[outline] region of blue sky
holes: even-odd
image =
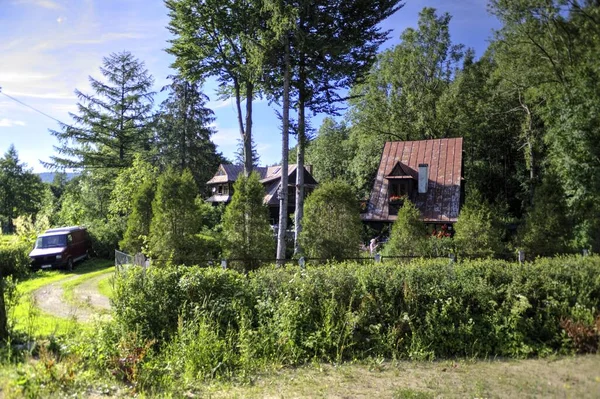
[[[76,111],[75,89],[90,93],[88,76],[101,77],[99,70],[103,57],[113,52],[128,50],[145,63],[148,70],[155,77],[155,92],[167,83],[167,76],[173,73],[169,66],[174,59],[164,51],[170,36],[165,27],[168,23],[167,12],[162,0],[0,0],[0,85],[2,92],[14,97],[66,123],[72,123],[68,113]],[[384,29],[391,29],[390,38],[383,48],[398,44],[400,33],[408,27],[416,27],[419,11],[427,6],[452,14],[451,33],[453,41],[474,48],[478,57],[483,53],[494,29],[499,27],[499,23],[487,13],[486,0],[407,0],[404,7],[383,24]],[[45,170],[38,160],[49,160],[57,142],[47,129],[57,129],[56,122],[0,95],[0,152],[4,153],[13,142],[21,159],[37,173]],[[261,100],[255,105],[254,124],[255,139],[262,164],[272,164],[280,159],[281,139],[274,107]],[[218,101],[216,95],[214,82],[206,82],[204,90],[211,100],[208,105],[216,114],[214,142],[225,156],[232,157],[237,147],[238,132],[233,101]],[[313,127],[318,128],[324,115],[316,115],[310,120]],[[159,104],[163,97],[157,96],[154,104]]]

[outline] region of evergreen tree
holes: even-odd
[[[134,254],[142,251],[144,245],[150,234],[150,228],[153,214],[152,211],[152,205],[155,194],[155,184],[151,181],[144,181],[137,189],[133,197],[133,206],[132,211],[127,220],[127,226],[123,238],[120,242],[120,247],[130,253]]]
[[[526,255],[531,258],[538,256],[550,256],[568,251],[572,235],[572,224],[569,218],[565,196],[557,177],[547,173],[542,183],[536,188],[533,204],[526,216],[518,235],[518,246],[525,251]]]
[[[411,201],[405,200],[404,204],[398,213],[396,221],[393,223],[389,241],[386,245],[384,253],[390,256],[423,256],[428,254],[428,237],[425,225],[421,219],[420,212]]]
[[[192,172],[194,179],[199,190],[203,190],[205,185],[223,159],[216,151],[216,147],[210,138],[215,132],[211,125],[214,121],[214,116],[212,110],[206,108],[207,97],[201,92],[199,84],[189,82],[179,76],[173,76],[171,84],[162,89],[168,92],[168,98],[162,103],[156,119],[156,134],[159,162],[165,168],[171,166],[181,171],[187,168]]]
[[[42,205],[44,194],[44,186],[40,178],[28,169],[26,164],[20,162],[17,151],[12,144],[0,160],[0,215],[3,231],[10,233],[14,232],[13,218],[23,215],[35,215],[40,209]]]
[[[240,165],[244,165],[244,144],[242,140],[238,140],[238,146],[237,150],[235,154],[235,163]],[[252,163],[253,167],[259,166],[260,161],[260,157],[257,151],[256,145],[252,139],[251,149],[252,157]]]
[[[454,237],[455,245],[460,256],[469,257],[480,258],[492,256],[499,254],[502,249],[501,237],[502,233],[502,229],[499,225],[493,211],[488,203],[481,196],[478,192],[472,191],[469,196],[459,215],[458,220],[454,225],[455,235]]]
[[[361,241],[361,226],[359,209],[356,194],[348,183],[338,180],[322,183],[306,200],[306,212],[304,220],[304,226],[301,236],[301,244],[309,257],[340,261],[341,259],[357,257]]]
[[[75,92],[79,100],[77,114],[70,114],[75,122],[74,126],[61,124],[61,130],[51,131],[61,144],[56,149],[60,155],[51,157],[52,161],[49,165],[55,167],[82,168],[119,168],[131,166],[134,153],[141,151],[149,151],[151,142],[150,115],[154,93],[152,93],[153,79],[145,68],[144,64],[133,56],[130,52],[111,53],[103,59],[103,65],[100,69],[104,80],[89,78],[94,94],[86,94],[77,90]]]
[[[256,269],[260,264],[260,260],[272,259],[274,255],[275,245],[273,234],[268,221],[268,211],[264,203],[264,188],[257,173],[251,173],[249,177],[239,176],[233,187],[234,191],[231,202],[226,208],[223,219],[224,255],[229,258],[239,260],[231,265],[246,271]]]
[[[201,246],[196,235],[200,232],[199,214],[197,205],[195,201],[198,192],[191,172],[187,169],[181,173],[170,167],[158,178],[156,194],[152,204],[152,220],[150,225],[149,238],[151,256],[161,262],[172,262],[176,264],[190,264],[197,261],[203,255]],[[145,203],[149,189],[138,197],[139,203]]]

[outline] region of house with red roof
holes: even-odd
[[[233,185],[239,175],[243,174],[243,165],[221,164],[213,177],[206,183],[211,191],[211,195],[206,201],[216,204],[226,204],[230,202],[233,194]],[[271,224],[277,224],[279,219],[279,199],[277,194],[279,190],[281,177],[281,166],[270,166],[266,167],[256,167],[252,169],[260,175],[260,181],[263,185],[265,189],[264,203],[268,206]],[[288,215],[292,215],[295,211],[295,201],[296,193],[295,186],[298,169],[297,164],[290,164],[288,167]],[[312,169],[311,165],[305,165],[304,170],[305,196],[309,195],[318,184],[311,173]]]
[[[413,202],[421,214],[421,218],[425,223],[435,225],[450,225],[457,221],[464,196],[463,161],[463,138],[450,138],[416,141],[386,142],[383,150],[374,184],[365,210],[361,217],[364,222],[375,225],[389,224],[395,222],[399,210],[407,199]]]

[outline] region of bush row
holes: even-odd
[[[153,379],[167,370],[194,378],[230,374],[268,363],[294,365],[311,360],[336,361],[374,357],[423,359],[460,356],[499,356],[520,357],[579,351],[584,347],[581,341],[587,339],[585,348],[597,348],[597,332],[595,328],[600,308],[600,257],[572,257],[537,260],[523,265],[495,260],[469,261],[450,265],[447,260],[416,260],[409,263],[387,264],[366,264],[342,263],[299,270],[295,268],[264,269],[245,275],[229,270],[192,267],[153,267],[146,270],[131,269],[116,280],[114,299],[115,328],[122,332],[112,337],[135,336],[140,348],[151,342],[155,356],[145,365],[156,372]]]
[[[18,277],[24,276],[28,274],[30,270],[30,260],[28,255],[31,250],[31,245],[27,242],[16,240],[0,244],[0,276],[5,277],[11,275]]]

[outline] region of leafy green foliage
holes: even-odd
[[[578,256],[539,260],[524,264],[490,260],[468,261],[449,265],[447,260],[417,260],[403,263],[363,264],[350,263],[330,264],[326,267],[309,267],[301,272],[293,268],[264,268],[245,276],[234,271],[215,268],[181,267],[151,268],[145,271],[132,269],[117,279],[114,298],[116,322],[123,335],[135,330],[142,342],[156,339],[159,350],[149,367],[153,373],[167,372],[194,378],[212,378],[231,376],[252,370],[265,364],[294,365],[310,361],[340,361],[370,357],[429,359],[459,356],[503,356],[519,358],[557,353],[574,353],[575,327],[593,329],[600,302],[599,258]],[[569,327],[569,336],[562,326]],[[572,320],[568,325],[561,320]]]
[[[423,256],[429,254],[427,232],[424,224],[421,220],[421,216],[420,212],[411,201],[407,200],[398,212],[396,221],[393,223],[389,241],[386,245],[384,254],[390,256],[401,256],[410,255]]]
[[[142,251],[144,245],[150,234],[150,228],[153,214],[152,211],[152,204],[154,200],[155,192],[155,187],[152,181],[146,181],[140,185],[133,197],[133,209],[127,221],[127,226],[123,238],[120,243],[120,247],[130,253],[134,254]]]
[[[13,219],[19,216],[33,215],[39,211],[41,207],[42,200],[44,196],[44,186],[39,177],[26,168],[26,165],[20,162],[17,151],[12,144],[0,160],[0,221],[3,232],[14,233]]]
[[[500,254],[502,248],[501,237],[502,229],[496,219],[494,212],[486,201],[476,192],[472,192],[468,198],[459,215],[458,220],[454,225],[455,232],[454,239],[459,256],[472,257],[489,257]]]
[[[268,220],[268,211],[263,202],[265,194],[263,185],[260,183],[258,174],[252,172],[249,177],[239,176],[233,187],[234,192],[231,201],[227,206],[223,218],[224,255],[228,258],[238,260],[231,265],[242,270],[251,270],[257,268],[261,262],[267,259],[273,259],[274,255],[275,242]]]
[[[197,236],[201,229],[199,221],[199,212],[195,200],[197,193],[197,189],[191,172],[187,169],[180,173],[170,167],[159,177],[155,196],[152,205],[152,212],[153,216],[150,226],[149,237],[150,255],[160,262],[172,261],[178,264],[194,262],[207,257],[206,253],[208,249],[203,245],[203,241]]]
[[[339,179],[349,181],[351,177],[349,170],[350,163],[353,157],[354,149],[351,145],[349,139],[349,129],[343,124],[337,124],[332,118],[325,118],[319,130],[317,137],[311,141],[306,150],[306,164],[313,167],[313,175],[319,183]]]
[[[568,217],[565,197],[558,180],[548,175],[544,182],[536,189],[533,206],[526,215],[523,225],[519,233],[518,242],[519,248],[524,250],[527,256],[531,257],[540,256],[550,256],[567,252],[569,248],[571,231],[571,222]]]
[[[302,246],[309,257],[327,260],[332,260],[357,257],[360,244],[361,225],[357,198],[355,193],[350,185],[340,180],[336,180],[322,183],[308,198],[306,202],[305,215],[303,222],[304,226],[301,237]]]

